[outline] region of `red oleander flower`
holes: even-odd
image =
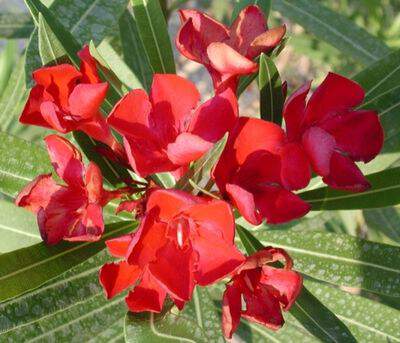
[[[144,177],[154,173],[172,171],[182,171],[193,161],[200,157],[232,127],[238,115],[237,101],[236,97],[231,90],[227,90],[217,95],[197,108],[200,96],[195,86],[189,81],[175,75],[155,74],[149,97],[144,91],[139,89],[130,91],[115,107],[106,121],[124,137],[124,145],[130,164],[137,174]]]
[[[376,112],[369,110],[360,110],[354,109],[364,101],[364,91],[358,84],[337,74],[329,73],[325,80],[316,90],[307,103],[306,98],[312,83],[307,83],[294,93],[286,102],[283,115],[286,123],[288,141],[292,143],[297,149],[301,148],[306,154],[306,158],[314,171],[323,178],[324,182],[333,188],[354,191],[363,191],[371,187],[354,161],[362,161],[366,163],[375,158],[382,148],[384,137],[383,129]]]
[[[235,275],[227,286],[223,296],[222,313],[222,327],[224,336],[230,339],[236,330],[240,322],[241,317],[260,324],[274,330],[281,328],[284,323],[282,313],[282,309],[285,311],[289,310],[300,293],[302,286],[302,279],[301,275],[292,270],[292,260],[283,249],[268,247],[247,258],[246,262],[236,270]],[[281,269],[268,265],[282,259],[286,261],[285,267]],[[242,298],[246,305],[244,310],[242,304]]]
[[[195,284],[205,286],[225,277],[231,273],[244,262],[244,257],[234,245],[234,218],[230,207],[225,201],[204,199],[178,190],[153,190],[148,197],[146,207],[146,213],[142,220],[138,231],[133,234],[108,241],[107,245],[111,254],[116,257],[125,258],[122,262],[105,264],[100,271],[100,281],[105,290],[107,297],[111,298],[125,289],[135,286],[125,300],[131,312],[149,311],[160,312],[167,294],[169,295],[180,309],[190,300]]]
[[[303,216],[310,210],[310,206],[291,191],[305,187],[308,183],[310,178],[310,172],[304,152],[294,144],[287,144],[285,134],[281,127],[273,123],[254,118],[240,117],[231,132],[225,149],[213,172],[213,176],[222,194],[228,196],[246,220],[255,225],[260,224],[264,218],[270,223],[274,224],[286,222]]]
[[[258,66],[253,60],[263,52],[266,53],[274,49],[281,41],[286,31],[285,26],[268,29],[265,17],[261,10],[256,6],[249,6],[242,10],[230,28],[197,10],[179,10],[182,24],[176,39],[177,48],[187,58],[202,64],[208,69],[213,81],[214,87],[218,92],[229,87],[236,93],[239,76],[252,73],[257,71]]]
[[[102,208],[112,199],[120,196],[119,191],[110,192],[103,189],[101,172],[97,165],[91,161],[86,169],[79,152],[68,140],[56,135],[49,135],[45,139],[49,155],[57,175],[64,181],[65,185],[58,185],[50,174],[41,175],[24,187],[18,196],[15,202],[17,206],[23,207],[37,214],[38,224],[42,238],[48,244],[55,244],[62,240],[75,241],[94,241],[100,238],[104,230],[104,224],[102,214]]]
[[[32,89],[19,121],[24,124],[39,126],[52,129],[64,134],[73,131],[79,130],[115,149],[118,144],[113,137],[110,130],[100,112],[100,107],[106,96],[109,84],[101,81],[97,73],[96,62],[90,54],[89,49],[86,45],[78,54],[81,60],[80,72],[71,64],[63,64],[47,67],[43,67],[33,72],[33,78],[36,84]]]

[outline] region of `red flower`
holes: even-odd
[[[364,91],[358,84],[337,74],[329,73],[325,80],[316,90],[306,104],[306,99],[311,83],[307,83],[294,93],[286,102],[283,113],[286,124],[288,141],[302,147],[312,168],[318,175],[322,176],[325,183],[334,188],[353,191],[363,191],[371,187],[354,161],[370,162],[379,153],[383,145],[384,135],[377,113],[370,110],[353,110],[363,102],[364,96]]]
[[[132,312],[150,311],[155,312],[160,312],[167,294],[173,299],[177,306],[181,309],[186,301],[190,300],[195,284],[206,286],[228,275],[238,267],[244,260],[243,256],[234,245],[234,218],[229,205],[223,201],[200,198],[178,190],[154,190],[149,195],[146,207],[146,213],[137,232],[131,235],[108,241],[107,244],[111,254],[116,257],[126,257],[125,261],[103,265],[100,274],[100,281],[104,288],[108,299],[139,282],[126,298],[127,305]]]
[[[271,329],[276,330],[283,326],[284,320],[282,314],[282,309],[286,311],[290,309],[300,292],[302,287],[302,279],[301,275],[292,270],[292,260],[284,250],[270,247],[267,247],[251,256],[247,260],[236,272],[230,283],[226,287],[223,297],[222,312],[222,323],[223,333],[225,337],[230,338],[237,328],[240,322],[241,317],[265,326]],[[273,263],[283,258],[287,263],[283,269],[275,268],[267,264]],[[242,297],[246,305],[246,309],[242,311]]]
[[[17,206],[23,207],[37,214],[38,223],[41,235],[44,241],[49,244],[55,244],[62,240],[75,241],[94,241],[100,238],[104,230],[104,226],[102,214],[102,209],[112,198],[119,197],[120,193],[116,191],[112,192],[105,191],[102,186],[102,174],[96,163],[90,162],[87,168],[84,167],[80,153],[68,140],[56,135],[49,135],[45,139],[50,158],[57,174],[67,185],[58,185],[50,174],[39,176],[25,187],[18,196],[15,202]]]
[[[182,25],[176,39],[177,48],[187,58],[202,64],[209,70],[215,89],[219,91],[229,87],[236,91],[239,76],[255,72],[259,67],[252,60],[263,52],[267,53],[277,46],[285,34],[286,30],[285,26],[278,27],[273,29],[268,29],[265,17],[261,10],[256,6],[249,6],[242,10],[230,29],[202,12],[195,10],[180,10]]]
[[[97,140],[113,147],[117,144],[100,112],[100,107],[106,96],[108,88],[108,83],[102,83],[98,76],[95,62],[86,45],[78,54],[81,60],[81,66],[80,71],[70,64],[64,64],[48,67],[43,67],[33,72],[33,78],[37,84],[32,89],[19,121],[24,124],[34,125],[52,129],[64,134],[76,130],[82,131]]]
[[[225,149],[213,172],[213,176],[221,192],[229,197],[246,220],[255,225],[259,225],[264,217],[268,222],[273,224],[285,222],[305,215],[310,210],[310,206],[291,191],[305,187],[309,180],[310,171],[302,150],[295,144],[287,145],[284,131],[276,124],[259,119],[253,118],[240,117],[231,132]]]
[[[237,100],[232,91],[228,90],[214,97],[195,109],[200,98],[198,91],[192,83],[176,75],[155,74],[149,97],[143,90],[134,90],[129,93],[116,105],[107,121],[114,128],[124,137],[124,143],[130,164],[136,173],[144,177],[157,172],[175,171],[187,167],[190,162],[199,158],[233,126],[237,116]]]

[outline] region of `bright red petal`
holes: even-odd
[[[125,258],[128,251],[129,246],[132,240],[132,235],[128,234],[130,235],[125,235],[120,237],[108,240],[105,242],[109,252],[111,255],[117,258]]]
[[[140,276],[142,271],[137,266],[128,264],[125,260],[117,263],[110,263],[103,265],[100,271],[99,276],[99,280],[105,291],[107,298],[108,299],[112,298],[120,293],[126,289],[134,285]]]
[[[227,285],[225,291],[223,295],[222,306],[222,326],[223,334],[226,338],[231,339],[233,334],[236,330],[240,323],[241,311],[242,307],[241,292],[235,285]]]
[[[59,132],[64,134],[70,131],[75,127],[74,123],[69,123],[64,120],[64,113],[61,112],[58,106],[54,103],[50,101],[45,101],[40,104],[40,111],[42,115],[44,120],[47,122],[49,127]]]
[[[311,178],[311,173],[310,164],[307,156],[304,150],[301,145],[294,143],[289,143],[283,147],[280,153],[281,159],[281,175],[282,183],[285,188],[289,190],[296,190],[304,188],[307,186]]]
[[[78,53],[79,58],[81,59],[81,63],[80,70],[83,76],[81,81],[84,83],[89,83],[93,84],[96,83],[100,83],[101,81],[98,75],[96,63],[95,59],[91,56],[90,52],[89,47],[88,45],[85,45],[82,50],[81,49]]]
[[[91,203],[96,203],[105,206],[101,202],[103,198],[103,179],[101,171],[99,167],[93,162],[89,162],[89,164],[86,170],[85,177],[85,183],[88,194],[88,201]]]
[[[82,158],[80,153],[68,140],[57,135],[50,135],[45,138],[45,141],[52,164],[57,174],[70,186],[83,187],[83,177],[84,167],[82,162]]]
[[[44,88],[38,84],[37,86],[33,87],[30,93],[27,101],[19,120],[23,124],[34,125],[43,127],[48,128],[52,128],[49,124],[43,117],[41,113],[40,106],[43,101],[44,101],[43,96],[43,92]]]
[[[355,82],[337,74],[329,73],[321,85],[316,90],[313,94],[308,103],[305,120],[309,126],[314,123],[318,123],[336,114],[353,108],[361,104],[364,98],[364,90]]]
[[[227,184],[226,187],[227,192],[231,198],[233,203],[243,217],[249,222],[254,225],[258,225],[262,223],[262,218],[258,212],[256,206],[254,197],[252,193],[237,185],[233,184]]]

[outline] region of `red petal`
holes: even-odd
[[[331,157],[334,151],[336,144],[335,138],[324,130],[318,127],[312,127],[304,133],[302,138],[302,142],[304,149],[308,156],[310,162],[314,171],[321,176],[325,176],[329,174],[330,170],[330,165]]]
[[[343,151],[352,159],[358,161],[363,161],[366,163],[376,157],[382,148],[384,139],[384,132],[376,112],[370,111],[356,111],[336,116],[323,123],[321,127],[335,137],[337,148]]]
[[[64,115],[57,106],[53,102],[47,101],[43,101],[40,106],[40,111],[42,115],[44,120],[47,122],[49,127],[59,132],[64,134],[72,130],[75,125],[72,123],[67,123],[64,119]]]
[[[361,104],[364,98],[364,90],[355,82],[337,74],[329,73],[323,82],[316,90],[308,102],[306,113],[306,120],[307,124],[318,123],[327,118],[340,112],[348,110]]]
[[[52,128],[48,123],[43,117],[40,110],[40,104],[44,101],[43,96],[43,92],[44,88],[38,84],[37,86],[33,87],[30,92],[29,97],[27,101],[23,111],[20,117],[19,121],[24,124],[40,126],[47,128]]]
[[[311,82],[308,82],[301,87],[291,95],[285,103],[283,111],[283,116],[285,120],[287,134],[289,139],[294,140],[300,139],[302,131],[302,125],[304,120],[306,104],[306,99],[309,92],[311,86]]]
[[[107,124],[104,118],[98,113],[93,119],[92,121],[85,122],[81,122],[77,125],[76,129],[84,132],[88,135],[96,140],[105,144],[115,150],[118,150],[118,144],[112,135],[110,128]]]
[[[238,105],[236,96],[231,89],[228,89],[218,94],[200,106],[199,106],[194,115],[189,130],[192,133],[210,142],[215,142],[222,138],[227,131],[230,131],[235,123],[238,116]]]
[[[90,203],[95,203],[99,204],[103,206],[106,205],[101,203],[103,196],[103,179],[101,171],[99,167],[93,162],[89,162],[89,164],[86,170],[85,177],[85,183],[88,194],[88,199]]]
[[[95,204],[89,204],[86,208],[81,215],[81,220],[76,223],[73,228],[69,230],[68,234],[65,235],[64,239],[70,241],[96,241],[100,239],[104,231],[104,223],[102,213],[102,206]]]
[[[213,144],[205,140],[198,136],[188,133],[184,132],[177,137],[175,142],[168,145],[167,148],[167,153],[168,157],[173,164],[183,166],[187,165],[191,162],[196,160],[203,156],[213,145]]]
[[[226,184],[226,190],[231,198],[233,203],[237,208],[242,216],[249,222],[254,225],[258,225],[262,223],[262,218],[258,212],[256,206],[254,197],[252,193],[237,185],[231,184]]]
[[[294,194],[282,188],[273,186],[260,186],[258,191],[254,193],[255,202],[258,209],[264,218],[266,218],[267,222],[273,224],[278,224],[287,222],[305,216],[310,210],[310,205]]]
[[[81,51],[78,52],[78,55],[81,60],[81,64],[80,69],[83,75],[81,81],[84,83],[89,83],[93,84],[96,83],[100,83],[101,81],[98,75],[96,63],[95,59],[91,56],[89,47],[86,44]]]
[[[263,13],[258,6],[247,6],[240,12],[230,28],[230,44],[242,55],[253,59],[253,57],[247,56],[248,50],[250,46],[254,39],[266,31],[267,25],[265,17]]]
[[[69,107],[70,111],[73,116],[78,117],[78,120],[85,119],[89,119],[93,118],[98,114],[100,107],[106,96],[108,88],[108,83],[99,83],[97,84],[78,84],[73,90],[69,98]]]
[[[128,248],[133,238],[131,234],[129,234],[120,237],[108,240],[105,242],[109,252],[111,255],[117,258],[125,258],[128,251]]]
[[[200,95],[194,84],[188,80],[174,74],[155,74],[153,80],[150,97],[153,105],[154,115],[156,118],[163,119],[163,126],[165,122],[172,124],[177,130],[177,132],[182,132],[186,127],[186,121],[191,117],[191,112],[197,105],[200,99]],[[155,123],[158,127],[154,128],[162,131],[166,129],[161,125]]]
[[[51,196],[62,188],[62,186],[57,185],[50,174],[45,175],[40,175],[35,179],[25,186],[20,192],[15,200],[15,204],[20,207],[23,207],[32,212],[36,213],[42,208],[46,208],[51,198]]]
[[[45,141],[52,164],[56,172],[68,185],[82,187],[83,185],[83,176],[84,168],[81,155],[79,151],[66,139],[56,135],[50,135],[45,138]]]
[[[141,281],[138,286],[136,286],[134,290],[130,292],[126,298],[126,302],[130,311],[135,312],[143,312],[147,311],[152,312],[161,312],[166,295],[166,293],[158,284],[148,271],[146,271],[143,276]]]
[[[243,75],[250,74],[258,70],[258,65],[249,59],[245,57],[228,45],[220,42],[216,42],[209,45],[207,49],[207,54],[210,60],[211,66],[220,73],[224,75],[230,76],[237,75]]]
[[[323,181],[331,187],[336,189],[347,190],[357,192],[361,192],[371,188],[369,183],[355,163],[351,159],[340,154],[335,151],[332,155],[330,165],[330,174],[324,177]]]
[[[281,173],[282,183],[285,188],[289,190],[296,190],[304,188],[307,186],[310,180],[311,176],[310,164],[307,156],[302,146],[296,143],[289,143],[283,147],[280,154],[281,156]]]
[[[249,59],[253,59],[258,56],[262,53],[267,53],[274,49],[275,47],[279,45],[286,33],[286,26],[284,25],[266,31],[258,36],[251,42],[250,49],[248,49],[247,56]]]
[[[260,281],[263,285],[267,286],[271,293],[277,293],[273,295],[275,295],[283,305],[284,310],[289,310],[297,298],[300,293],[302,286],[302,279],[301,275],[294,271],[285,269],[279,269],[267,266],[263,266],[262,271],[263,269],[262,276]]]
[[[242,304],[241,295],[241,291],[234,285],[227,285],[225,291],[223,295],[222,306],[222,326],[223,334],[226,338],[231,339],[233,334],[237,329],[240,323],[241,312]]]
[[[108,299],[112,298],[120,293],[126,289],[134,285],[140,276],[141,274],[141,269],[137,266],[128,264],[125,260],[117,263],[110,263],[103,265],[100,271],[99,276],[99,280],[105,291],[107,298]]]
[[[157,256],[157,260],[149,264],[149,269],[152,274],[168,293],[182,301],[186,301],[190,300],[195,284],[193,274],[194,262],[192,249],[188,248],[185,250],[179,248],[173,241],[168,241],[165,246],[158,250]]]
[[[139,207],[142,202],[141,200],[126,200],[128,201],[123,201],[119,204],[117,209],[116,210],[116,214],[120,214],[119,213],[124,211],[132,213],[133,212]]]

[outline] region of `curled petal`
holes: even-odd
[[[82,50],[78,51],[78,55],[81,60],[80,70],[82,74],[82,79],[80,80],[84,83],[88,83],[92,84],[96,83],[100,83],[101,81],[98,74],[97,69],[96,63],[95,59],[91,56],[89,46],[85,45]]]
[[[43,86],[38,85],[34,86],[30,92],[29,96],[19,120],[23,124],[34,125],[43,127],[47,128],[51,128],[48,122],[44,119],[40,109],[42,101],[44,101],[43,94],[44,89]]]
[[[225,291],[223,295],[222,306],[222,326],[223,334],[226,338],[231,339],[233,334],[237,329],[240,323],[241,311],[242,306],[241,293],[240,289],[234,285],[227,285]]]
[[[247,56],[249,59],[253,59],[258,56],[262,53],[267,53],[274,49],[282,40],[286,33],[286,26],[284,25],[272,29],[266,30],[268,31],[262,33],[253,40],[248,50]]]
[[[134,285],[140,276],[142,271],[137,266],[128,264],[125,260],[117,263],[110,263],[103,265],[100,271],[99,276],[99,280],[105,292],[108,300],[117,295],[126,289]]]
[[[48,124],[49,127],[59,132],[64,134],[71,130],[72,125],[68,125],[68,123],[64,120],[63,115],[60,110],[56,104],[50,101],[45,101],[40,104],[40,111],[44,119]]]

